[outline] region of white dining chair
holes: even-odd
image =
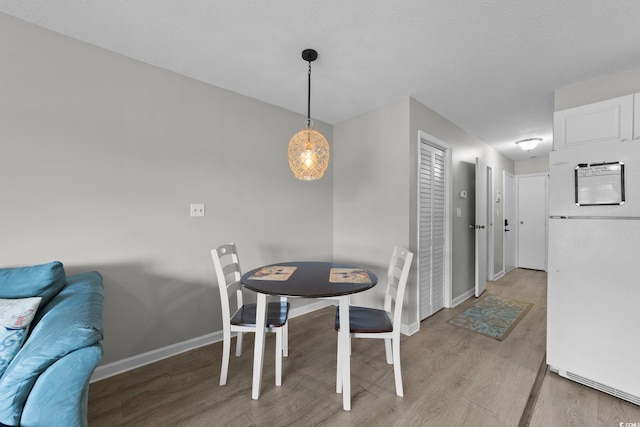
[[[237,332],[236,351],[235,356],[239,357],[242,353],[243,333],[256,331],[256,304],[243,304],[243,298],[241,280],[241,271],[235,243],[230,243],[211,250],[212,257],[220,292],[223,323],[223,349],[220,382],[221,386],[226,384],[229,364],[231,341],[231,332]],[[267,318],[265,331],[276,333],[276,352],[275,357],[276,373],[275,378],[276,386],[281,386],[282,368],[282,356],[288,356],[288,315],[290,306],[285,297],[279,302],[270,302],[267,306]],[[236,296],[236,308],[232,314],[229,298],[234,292]]]
[[[349,306],[350,338],[373,338],[385,340],[385,352],[387,364],[394,364],[394,372],[396,392],[397,396],[403,396],[403,388],[400,358],[400,333],[402,309],[405,289],[413,255],[409,250],[396,246],[393,251],[387,274],[386,292],[383,309],[354,306]],[[338,390],[342,388],[340,367],[338,364],[337,374]],[[336,313],[335,329],[339,331],[340,320],[337,308]]]

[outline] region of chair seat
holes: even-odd
[[[267,317],[266,326],[271,328],[284,326],[287,321],[290,305],[288,302],[273,302],[267,304]],[[232,325],[245,326],[255,326],[256,322],[256,304],[245,304],[233,315],[230,322]]]
[[[393,332],[393,325],[388,313],[384,310],[366,307],[350,306],[349,309],[349,313],[350,333],[374,333]],[[339,330],[340,321],[339,316],[339,309],[336,310],[335,330]]]

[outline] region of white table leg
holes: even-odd
[[[339,347],[339,367],[342,377],[343,410],[350,411],[351,407],[350,367],[349,340],[350,335],[349,312],[349,295],[339,297],[340,328],[339,335],[340,344]]]
[[[263,365],[265,342],[266,312],[266,294],[261,293],[257,293],[256,322],[253,375],[252,396],[253,401],[259,399],[261,388],[261,381]]]

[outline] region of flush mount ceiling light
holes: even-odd
[[[522,149],[526,151],[529,151],[535,148],[542,140],[542,138],[530,138],[526,139],[520,140],[515,143],[517,145]]]
[[[300,180],[316,180],[322,178],[329,162],[330,149],[327,141],[323,135],[313,128],[310,115],[311,73],[311,62],[317,59],[318,53],[312,49],[307,49],[302,52],[302,59],[308,62],[308,104],[306,124],[306,128],[302,130],[292,137],[288,146],[288,157],[290,168],[296,178]]]

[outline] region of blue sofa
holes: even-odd
[[[0,269],[0,298],[7,299],[33,297],[42,297],[24,344],[6,366],[6,370],[0,375],[0,426],[45,427],[62,427],[87,426],[87,408],[89,379],[102,356],[104,290],[102,276],[96,272],[88,272],[66,277],[63,266],[59,261],[46,264],[28,267]]]

